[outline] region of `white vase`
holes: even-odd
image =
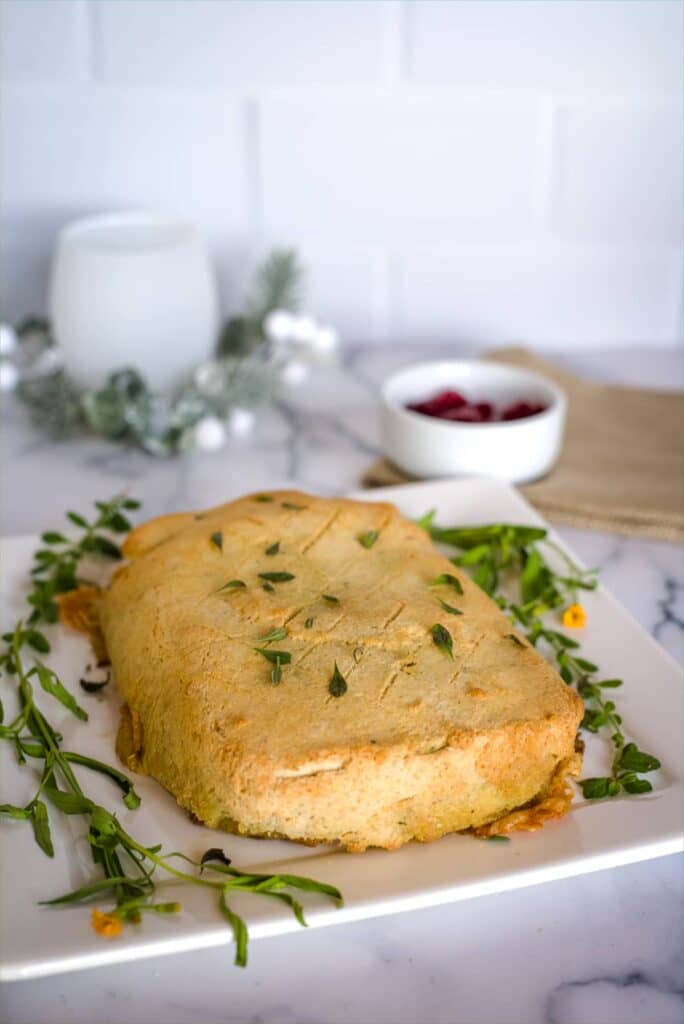
[[[50,291],[50,314],[56,341],[63,349],[68,373],[78,383],[89,388],[101,385],[109,373],[124,368],[137,368],[154,390],[163,391],[175,386],[195,365],[209,358],[214,350],[218,328],[218,306],[215,282],[206,246],[194,226],[156,214],[127,212],[94,217],[74,222],[60,232],[53,264]]]

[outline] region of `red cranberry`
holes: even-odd
[[[527,418],[545,410],[546,406],[536,403],[531,403],[524,400],[512,403],[503,409],[501,417],[503,421],[519,420],[517,419]]]
[[[473,407],[479,411],[484,422],[490,422],[493,418],[494,409],[492,404],[488,402],[480,402],[474,403]]]
[[[458,409],[449,410],[443,414],[441,418],[452,421],[459,422],[481,423],[486,420],[478,406],[467,404]]]
[[[446,411],[458,408],[466,404],[466,399],[458,392],[451,390],[446,390],[436,395],[432,398],[421,402],[408,404],[407,408],[411,410],[422,414],[440,418]]]

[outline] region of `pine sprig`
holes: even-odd
[[[581,728],[589,732],[607,734],[614,750],[610,776],[580,780],[584,798],[593,799],[616,796],[620,793],[637,794],[652,791],[651,782],[639,776],[658,769],[661,765],[657,758],[638,749],[635,743],[627,741],[622,729],[622,719],[613,700],[606,697],[605,691],[620,688],[622,680],[596,678],[600,668],[579,654],[579,643],[546,623],[543,617],[549,612],[578,605],[580,591],[596,589],[597,581],[596,570],[582,570],[550,539],[543,528],[504,524],[457,528],[442,528],[434,524],[434,509],[417,521],[435,541],[453,547],[463,552],[452,559],[453,563],[468,570],[474,581],[506,611],[513,622],[522,629],[533,646],[544,648],[553,656],[564,683],[575,686],[586,706]],[[502,582],[518,575],[519,601],[512,601],[501,590]],[[541,546],[556,553],[563,560],[563,570],[557,573],[548,561]]]

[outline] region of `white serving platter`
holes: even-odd
[[[519,833],[507,844],[481,842],[465,835],[452,835],[427,845],[411,844],[395,852],[342,853],[327,847],[310,848],[283,841],[240,838],[196,826],[161,787],[148,777],[135,780],[143,804],[137,812],[125,809],[113,784],[84,769],[80,773],[90,795],[116,812],[125,828],[145,843],[198,856],[209,847],[222,845],[239,868],[306,874],[340,887],[346,899],[343,910],[318,897],[304,899],[310,927],[337,924],[490,894],[675,853],[684,848],[683,711],[681,669],[604,589],[585,595],[589,623],[581,635],[583,654],[600,665],[606,676],[624,678],[618,699],[627,735],[662,760],[662,770],[652,776],[653,794],[592,803],[583,802],[579,791],[573,812],[537,833]],[[182,913],[162,918],[147,915],[140,926],[126,926],[120,938],[106,939],[95,935],[90,926],[90,907],[59,909],[38,907],[38,903],[97,878],[85,841],[83,819],[50,812],[56,856],[51,861],[39,849],[26,822],[0,822],[0,866],[0,980],[10,981],[233,943],[210,892],[164,883],[164,898],[181,900]],[[506,522],[546,525],[511,486],[486,479],[413,484],[355,495],[359,499],[393,501],[405,515],[415,518],[434,506],[442,525]],[[50,661],[90,713],[89,723],[80,723],[49,698],[41,694],[41,705],[64,736],[64,746],[112,763],[119,702],[113,685],[101,697],[80,693],[77,681],[90,657],[86,640],[57,626],[49,631],[53,649]],[[3,631],[25,613],[26,580],[37,538],[11,538],[2,543]],[[247,919],[251,939],[299,930],[295,919],[276,902],[244,894],[234,900],[235,909]],[[1,802],[25,803],[35,791],[34,769],[18,768],[10,743],[0,749]],[[604,740],[588,737],[584,775],[606,772],[610,754]],[[7,685],[1,687],[6,722],[15,714]],[[258,947],[251,945],[250,957],[259,957]],[[227,969],[234,950],[226,948]]]

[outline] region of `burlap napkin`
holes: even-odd
[[[684,540],[684,399],[681,392],[663,392],[608,386],[581,380],[526,350],[511,348],[489,353],[488,358],[534,370],[556,381],[567,393],[569,406],[565,440],[559,462],[545,478],[520,488],[525,497],[547,518],[567,525],[674,541]],[[389,462],[381,458],[364,474],[363,484],[370,487],[405,483],[409,478]]]

